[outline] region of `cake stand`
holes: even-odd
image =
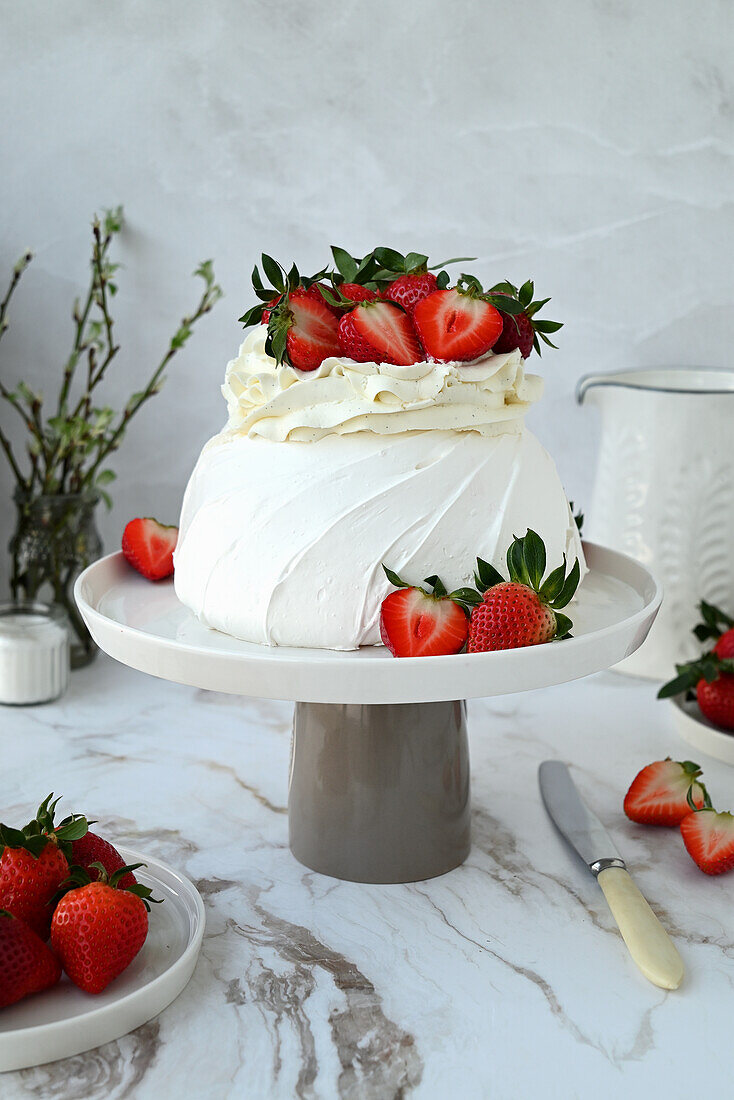
[[[121,553],[111,554],[88,567],[76,582],[75,595],[81,613],[99,647],[121,663],[155,676],[204,689],[254,697],[292,700],[296,702],[289,788],[290,849],[299,861],[318,872],[353,881],[389,883],[421,880],[447,872],[464,862],[470,848],[470,778],[465,699],[526,691],[561,683],[606,669],[634,652],[646,637],[661,603],[661,589],[642,564],[620,553],[585,542],[589,572],[569,610],[574,623],[573,638],[534,647],[480,654],[395,659],[385,647],[366,647],[353,652],[270,647],[239,641],[203,626],[176,598],[172,581],[151,584],[129,568]]]

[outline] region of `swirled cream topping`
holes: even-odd
[[[265,353],[266,325],[250,331],[240,348],[238,356],[228,364],[222,391],[229,409],[228,432],[277,441],[312,441],[331,434],[340,435],[363,431],[384,435],[433,429],[477,432],[487,435],[521,431],[525,412],[542,394],[542,378],[526,373],[520,351],[486,356],[472,363],[442,362],[421,362],[407,366],[379,363],[361,363],[341,357],[327,357],[316,371],[302,372],[289,366],[277,367],[275,359]]]

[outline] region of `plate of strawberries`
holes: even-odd
[[[0,1072],[25,1068],[83,1052],[128,1033],[161,1012],[183,989],[192,975],[201,946],[205,924],[203,901],[191,881],[161,862],[123,848],[118,849],[91,828],[85,814],[72,813],[55,823],[58,800],[49,795],[41,804],[34,818],[21,828],[0,824]]]
[[[679,732],[688,743],[711,756],[734,765],[734,618],[716,605],[703,600],[699,604],[701,621],[695,625],[692,632],[701,644],[708,647],[696,659],[676,666],[676,676],[659,690],[658,698],[671,699],[675,708]]]

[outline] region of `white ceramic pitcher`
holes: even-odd
[[[659,368],[582,377],[576,392],[580,404],[597,404],[601,413],[601,436],[596,480],[585,532],[590,539],[630,554],[648,566],[663,582],[665,593],[662,608],[645,644],[617,668],[621,671],[657,679],[672,677],[675,664],[701,651],[690,630],[698,620],[697,603],[703,598],[734,614],[734,370],[701,368]]]

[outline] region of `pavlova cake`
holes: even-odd
[[[287,272],[266,255],[261,260],[269,288],[255,267],[252,284],[260,302],[241,319],[251,330],[227,368],[223,390],[229,413],[225,428],[205,445],[185,492],[175,559],[175,586],[178,597],[205,624],[238,638],[262,644],[348,650],[381,643],[380,611],[397,575],[417,579],[441,572],[441,590],[460,590],[472,582],[477,556],[490,567],[501,567],[514,536],[530,529],[541,539],[549,562],[574,564],[577,579],[585,570],[578,531],[552,459],[524,425],[525,411],[542,396],[542,380],[525,369],[526,359],[561,325],[538,319],[532,284],[499,283],[486,292],[475,277],[462,274],[453,286],[447,272],[429,270],[426,256],[378,248],[360,260],[335,247],[334,267],[305,280],[294,266]]]

